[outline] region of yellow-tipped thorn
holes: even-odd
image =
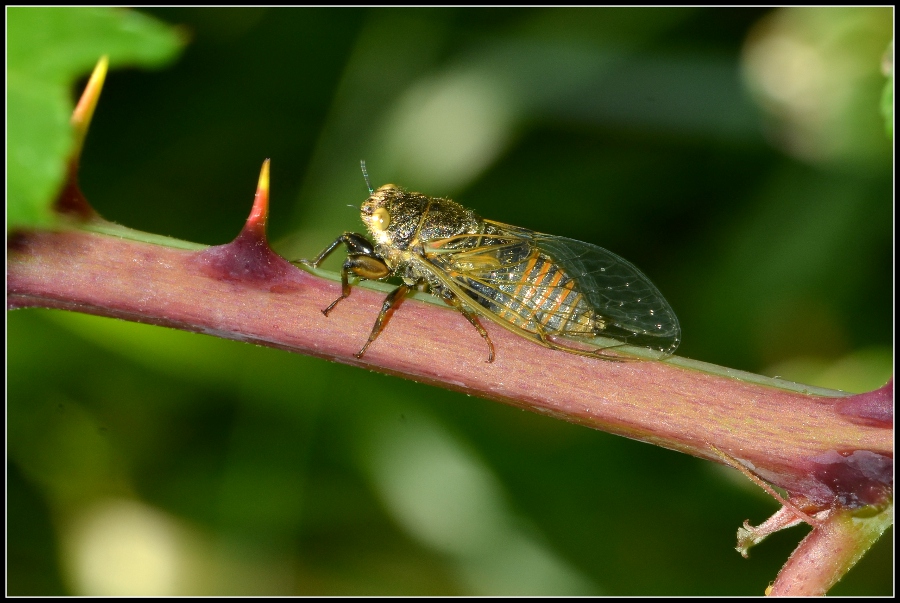
[[[253,226],[264,229],[267,217],[268,209],[269,187],[270,159],[266,159],[263,163],[260,174],[252,210],[247,222],[248,227]]]
[[[72,115],[71,122],[76,134],[75,158],[79,155],[105,80],[109,63],[108,56],[104,55],[99,60]]]

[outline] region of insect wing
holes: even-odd
[[[605,249],[580,241],[538,233],[523,228],[485,220],[491,232],[480,235],[463,235],[428,243],[425,256],[441,271],[436,273],[451,289],[478,303],[483,314],[500,324],[507,323],[533,334],[580,336],[604,335],[631,345],[653,349],[668,355],[674,352],[680,341],[680,328],[675,314],[656,287],[632,264]]]
[[[576,240],[535,233],[533,240],[538,247],[557,262],[560,267],[578,283],[578,287],[596,313],[608,321],[603,334],[631,345],[653,349],[668,355],[672,354],[680,343],[680,326],[676,316],[666,300],[652,282],[630,262],[603,248]]]

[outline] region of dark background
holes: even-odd
[[[364,157],[374,187],[387,182],[455,199],[493,219],[602,245],[638,265],[665,295],[681,320],[684,338],[678,355],[825,387],[864,392],[887,381],[893,361],[892,148],[880,113],[881,55],[892,37],[891,9],[159,9],[146,12],[182,28],[192,38],[180,60],[166,71],[111,71],[86,144],[81,171],[82,188],[102,216],[133,228],[210,245],[232,240],[249,211],[262,159],[272,158],[270,235],[284,256],[309,258],[342,231],[361,229],[357,207],[367,194],[358,163]],[[185,577],[167,592],[239,594],[492,594],[759,595],[806,530],[799,527],[773,536],[744,560],[733,550],[735,530],[745,518],[757,524],[777,509],[775,502],[738,475],[697,459],[473,398],[324,361],[197,335],[61,312],[30,310],[8,314],[8,593],[13,594],[103,593],[81,564],[102,526],[157,525]],[[891,531],[832,593],[892,593]]]

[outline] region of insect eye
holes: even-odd
[[[371,226],[378,231],[385,231],[389,227],[390,221],[390,214],[386,208],[382,207],[375,210],[372,215]]]

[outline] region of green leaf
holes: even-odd
[[[73,147],[74,135],[68,121],[74,107],[70,89],[75,79],[89,71],[103,54],[109,55],[111,66],[161,66],[175,57],[184,43],[176,30],[140,13],[122,9],[96,8],[41,8],[19,7],[7,9],[7,175],[7,228],[48,226],[53,220],[51,206],[65,176],[66,163]]]

